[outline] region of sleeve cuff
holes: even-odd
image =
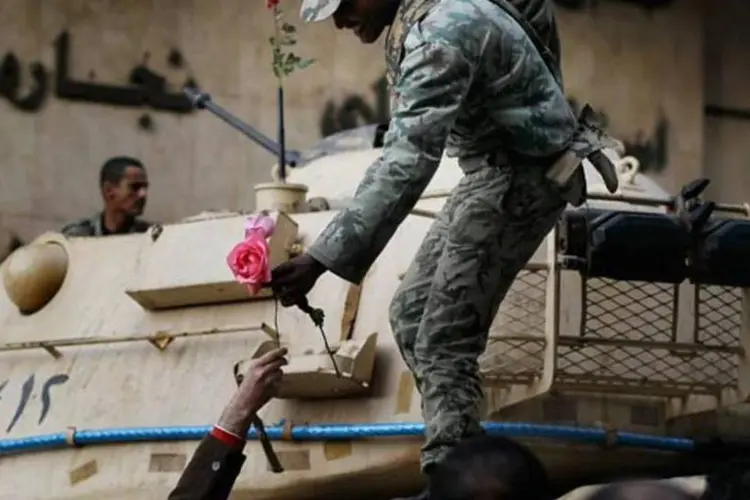
[[[358,285],[363,281],[365,273],[357,271],[349,267],[339,265],[335,259],[329,258],[325,251],[318,246],[318,244],[314,244],[305,252],[321,264],[328,270],[340,278],[353,284]]]
[[[212,429],[210,433],[213,437],[222,442],[232,447],[241,448],[245,444],[246,440],[242,437],[223,428],[216,424]]]

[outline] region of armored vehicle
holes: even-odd
[[[0,309],[0,499],[166,499],[198,442],[216,419],[236,386],[232,368],[279,341],[291,350],[280,396],[260,414],[284,472],[272,472],[261,447],[250,441],[234,498],[282,500],[391,497],[419,488],[418,460],[423,431],[419,396],[389,331],[388,303],[429,225],[462,174],[455,160],[446,157],[420,201],[358,287],[329,274],[322,277],[307,299],[325,312],[324,330],[333,355],[327,353],[320,330],[300,309],[280,309],[267,291],[252,297],[233,277],[226,263],[227,252],[242,238],[247,213],[206,213],[134,235],[68,239],[50,232],[12,253],[1,266]],[[698,195],[707,182],[697,181],[671,197],[638,171],[637,161],[629,157],[619,161],[620,191],[609,195],[590,165],[585,164],[589,198],[585,206],[568,210],[518,277],[496,318],[481,365],[486,395],[485,410],[487,431],[516,437],[532,447],[557,481],[594,481],[601,475],[679,467],[706,436],[728,439],[743,434],[741,416],[734,416],[750,395],[750,367],[744,353],[749,341],[750,312],[744,287],[750,286],[748,208],[704,202]],[[349,198],[366,169],[379,155],[378,127],[371,126],[332,136],[302,157],[285,179],[257,186],[257,210],[269,210],[278,224],[270,243],[272,263],[278,263],[302,251]]]

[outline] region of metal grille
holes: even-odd
[[[738,288],[711,286],[696,286],[696,321],[695,342],[702,345],[739,348],[742,324],[742,290]],[[727,355],[722,356],[712,355],[713,369],[720,374],[719,378],[725,386],[736,386],[738,375],[737,367],[738,361],[737,356]]]
[[[601,338],[627,338],[633,340],[670,342],[673,338],[674,318],[675,314],[674,303],[675,295],[673,285],[641,282],[636,283],[601,279],[591,279],[586,281],[583,302],[584,311],[581,334],[588,337]]]
[[[677,351],[672,343],[675,337],[678,290],[674,285],[638,282],[626,282],[603,279],[589,279],[584,284],[584,307],[579,340],[561,339],[558,354],[558,382],[615,389],[619,386],[633,392],[646,387],[650,393],[657,392],[664,394],[715,393],[723,387],[736,383],[736,355],[730,350],[723,352],[719,349],[703,350],[697,344],[695,349]],[[726,316],[739,316],[739,308],[730,313],[727,305],[719,319],[726,323]],[[715,332],[719,320],[707,320]],[[722,343],[719,347],[734,347]]]
[[[536,377],[540,376],[543,368],[546,320],[546,301],[548,269],[524,269],[520,273],[506,296],[492,325],[486,351],[479,361],[482,374],[486,382],[513,383],[527,383]]]
[[[738,288],[732,288],[713,286],[698,286],[696,290],[696,342],[704,345],[738,346],[740,342],[742,298],[742,290]]]

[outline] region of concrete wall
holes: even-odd
[[[206,113],[179,118],[165,113],[151,113],[157,130],[150,134],[137,129],[137,120],[146,110],[117,109],[100,105],[62,101],[51,96],[40,113],[25,115],[0,101],[0,166],[4,175],[0,187],[0,211],[4,224],[18,229],[25,237],[100,208],[96,176],[101,163],[112,154],[129,154],[141,157],[148,165],[153,187],[146,216],[165,221],[210,208],[252,207],[252,184],[268,179],[273,157]],[[71,36],[71,77],[86,80],[93,71],[97,82],[124,83],[132,67],[140,62],[145,51],[150,52],[150,66],[177,84],[185,80],[186,72],[168,71],[165,58],[172,45],[182,51],[199,84],[211,92],[216,101],[270,134],[275,132],[275,86],[271,73],[269,40],[274,26],[263,2],[229,0],[218,3],[195,0],[72,1],[66,0],[4,0],[0,13],[0,47],[13,50],[24,63],[39,59],[49,68],[53,68],[53,41],[60,31],[67,28]],[[362,48],[336,33],[331,25],[319,25],[306,31],[303,51],[322,55],[321,63],[289,82],[287,94],[289,145],[306,146],[317,140],[319,112],[326,98],[376,78],[382,67],[376,49]],[[377,62],[373,66],[360,64],[369,57]],[[350,69],[353,61],[361,63]]]
[[[705,172],[713,180],[711,195],[733,202],[750,202],[750,85],[750,59],[747,54],[750,43],[750,31],[746,28],[750,17],[750,3],[745,0],[728,0],[721,3],[723,9],[712,8],[705,27],[706,46],[705,51],[705,98],[708,105],[724,108],[743,110],[746,115],[743,119],[725,115],[707,116],[705,123]]]
[[[600,1],[597,7],[581,11],[558,9],[563,43],[564,78],[569,95],[590,101],[596,109],[605,112],[609,119],[610,129],[617,137],[627,142],[642,161],[642,167],[652,173],[668,191],[698,175],[702,167],[703,143],[703,2],[692,0],[674,1],[673,6],[651,12],[628,3],[617,1]]]
[[[138,129],[137,122],[147,109],[119,109],[96,104],[67,102],[51,95],[39,113],[22,113],[0,98],[0,223],[26,238],[101,208],[95,176],[103,160],[114,154],[137,155],[147,163],[153,184],[146,217],[165,222],[211,208],[233,209],[252,206],[252,184],[268,179],[273,157],[205,112],[182,117],[151,111],[155,128],[151,133]],[[149,65],[175,83],[183,82],[189,72],[168,69],[165,59],[171,47],[180,49],[199,84],[213,95],[216,101],[271,135],[276,131],[275,87],[270,65],[271,18],[262,1],[152,0],[4,0],[0,13],[0,54],[11,49],[24,64],[40,59],[48,69],[54,70],[53,41],[64,28],[71,35],[71,78],[123,84],[132,68],[149,52]],[[703,164],[704,14],[700,0],[681,0],[669,8],[652,12],[615,0],[603,0],[594,8],[559,11],[564,48],[564,69],[568,93],[580,102],[587,101],[606,113],[612,132],[629,142],[648,168],[670,189],[700,173]],[[325,133],[387,116],[386,101],[380,81],[384,67],[381,46],[361,46],[349,33],[337,33],[330,22],[301,28],[299,54],[319,58],[315,66],[291,77],[286,87],[288,145],[297,149],[309,146]],[[297,1],[289,3],[288,18],[296,24]],[[723,140],[734,141],[728,131],[721,133]],[[720,161],[734,164],[726,154]]]

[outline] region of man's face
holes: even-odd
[[[358,36],[363,43],[370,44],[376,41],[386,27],[392,23],[400,0],[343,0],[333,16],[335,24],[338,29],[350,29]]]
[[[118,184],[105,184],[104,189],[104,196],[107,207],[131,217],[140,216],[143,212],[147,200],[148,180],[145,170],[139,167],[129,165],[126,169],[122,178]]]

